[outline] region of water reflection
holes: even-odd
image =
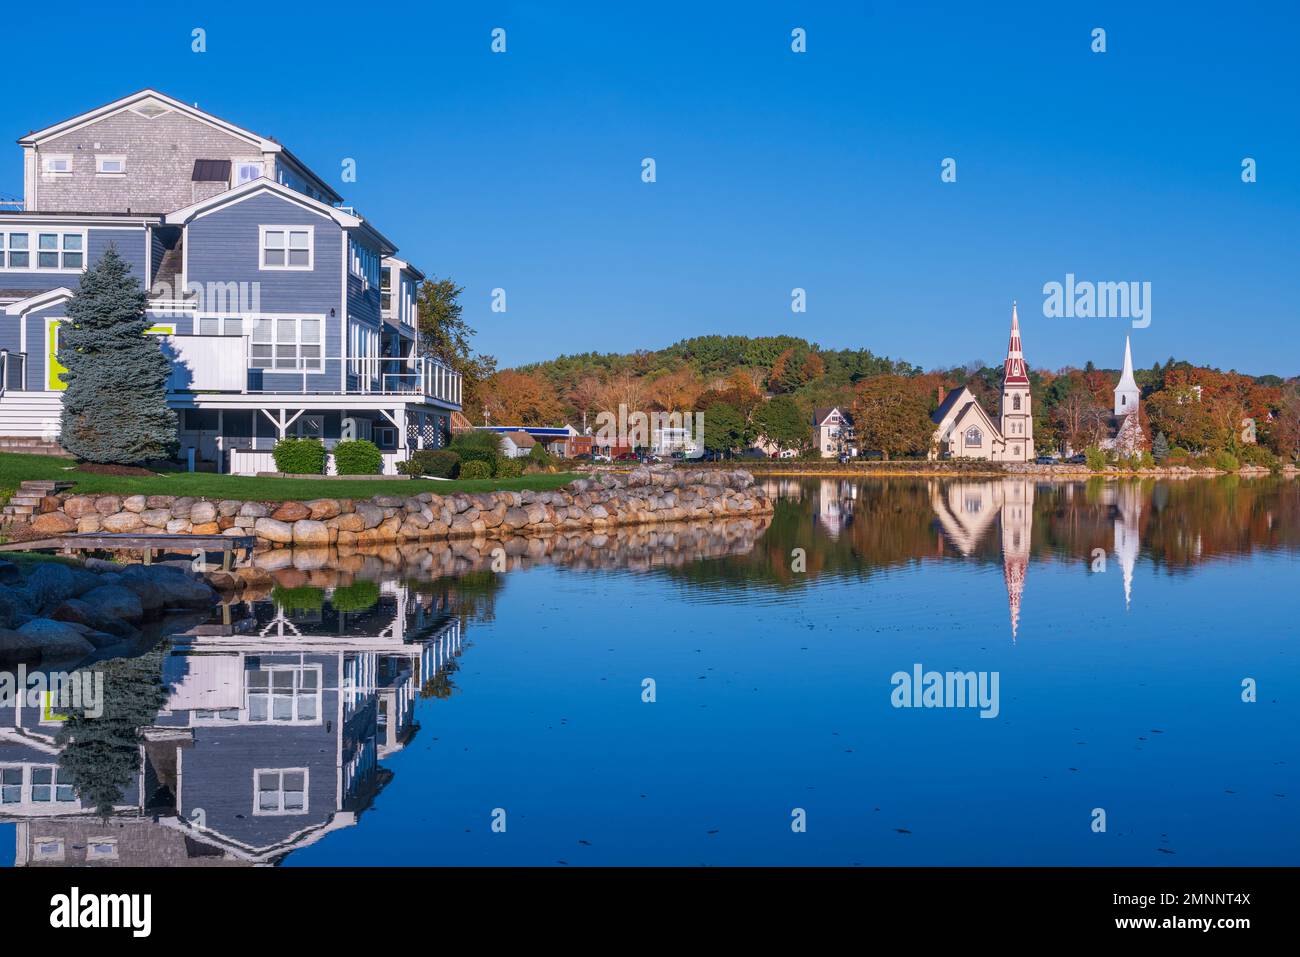
[[[1061,585],[1058,571],[1111,575],[1097,584],[1135,616],[1143,614],[1140,590],[1157,573],[1182,576],[1212,562],[1263,552],[1300,551],[1300,496],[1296,482],[1281,479],[1054,483],[1011,477],[962,481],[896,478],[873,481],[770,479],[764,488],[779,504],[771,517],[567,535],[383,547],[347,551],[285,550],[262,553],[240,575],[241,587],[210,621],[190,622],[145,654],[91,665],[105,672],[109,701],[100,719],[25,706],[0,709],[0,820],[16,823],[16,864],[269,865],[356,824],[394,778],[395,757],[410,748],[436,699],[452,698],[468,634],[478,627],[500,639],[555,625],[570,644],[598,641],[602,657],[615,651],[589,613],[611,581],[634,582],[626,614],[637,620],[671,612],[670,638],[687,642],[688,658],[704,653],[719,633],[679,609],[724,606],[743,634],[763,627],[762,615],[734,616],[776,601],[798,610],[808,634],[855,614],[856,637],[865,635],[861,622],[907,628],[950,611],[944,586],[960,573],[964,588],[998,589],[997,643],[1023,656]],[[918,583],[921,610],[893,598],[869,613],[844,611],[844,585],[863,584],[884,573],[928,576]],[[498,605],[525,571],[565,576],[565,599],[539,613],[547,590],[534,588],[498,618]],[[773,646],[736,644],[717,668],[741,672]],[[861,640],[847,644],[846,660],[864,667],[887,648]],[[596,754],[561,752],[538,759],[585,768]],[[805,669],[811,637],[795,647],[783,674]],[[838,701],[835,680],[824,676],[819,694]],[[971,627],[969,609],[959,610],[953,628]],[[564,708],[591,704],[572,689]],[[802,548],[807,561],[798,569],[790,556]],[[718,671],[694,668],[691,683]],[[470,695],[489,694],[477,681]],[[860,684],[844,700],[860,700]],[[520,667],[497,659],[497,670]]]

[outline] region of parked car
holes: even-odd
[[[639,456],[633,452],[624,452],[615,457],[614,461],[621,462],[632,462],[639,461]]]
[[[592,458],[593,462],[609,463],[611,460],[608,455],[598,453],[593,455]]]
[[[1087,458],[1085,454],[1077,454],[1070,457],[1065,460],[1066,464],[1086,464]]]
[[[752,447],[750,448],[746,448],[741,454],[741,458],[753,460],[756,459],[767,459],[768,457],[767,453],[757,448]]]
[[[779,458],[784,459],[794,459],[798,454],[798,450],[794,449],[787,449],[780,451]]]
[[[581,453],[574,456],[574,459],[578,461],[594,461],[594,456],[590,453]]]
[[[1048,455],[1037,456],[1035,460],[1035,464],[1044,465],[1055,465],[1059,460],[1056,456]]]

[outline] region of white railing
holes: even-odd
[[[462,398],[462,376],[437,359],[427,357],[399,358],[386,357],[282,356],[252,358],[248,336],[174,335],[166,337],[164,351],[174,364],[167,388],[174,392],[218,392],[288,394],[420,395],[459,406]],[[249,388],[250,373],[261,374],[263,388]],[[339,374],[340,363],[346,367],[346,388]]]

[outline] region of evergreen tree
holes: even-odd
[[[1162,462],[1169,454],[1169,444],[1162,430],[1157,435],[1152,444],[1152,454],[1154,459],[1158,462]]]
[[[63,399],[61,432],[64,447],[78,457],[97,463],[132,464],[169,455],[176,442],[176,413],[166,406],[166,384],[170,365],[155,338],[145,334],[151,323],[145,314],[146,296],[138,279],[130,275],[130,267],[111,244],[103,256],[83,275],[79,288],[68,305],[68,318],[59,328],[58,360],[67,370],[62,377],[67,386]]]

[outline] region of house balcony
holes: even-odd
[[[429,400],[459,408],[462,396],[462,377],[446,364],[432,357],[352,357],[322,355],[320,346],[277,346],[275,356],[253,356],[247,336],[173,335],[166,338],[164,349],[173,365],[167,388],[170,393],[225,393],[277,395],[404,397],[410,400]]]

